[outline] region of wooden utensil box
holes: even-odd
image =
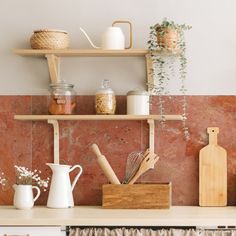
[[[156,183],[154,184],[147,183],[143,184],[135,184],[131,185],[125,184],[118,185],[110,184],[103,185],[103,200],[102,207],[112,209],[166,209],[170,208],[171,204],[171,183]]]

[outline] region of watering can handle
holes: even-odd
[[[132,26],[131,22],[127,21],[119,20],[115,21],[112,23],[112,27],[113,26],[118,23],[118,24],[122,23],[126,23],[129,24],[129,28],[130,28],[129,32],[130,38],[130,43],[128,47],[125,47],[125,49],[130,49],[132,46]]]
[[[80,165],[76,165],[72,167],[69,172],[72,172],[74,169],[79,168],[80,169],[79,172],[74,179],[72,183],[71,190],[73,191],[74,188],[76,183],[77,183],[78,180],[83,171],[82,167]]]

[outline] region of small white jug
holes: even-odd
[[[18,209],[30,209],[34,206],[34,202],[37,200],[40,195],[41,191],[40,191],[39,187],[30,185],[18,185],[14,184],[13,187],[15,191],[13,205]],[[37,189],[37,193],[35,197],[33,197],[33,189]]]

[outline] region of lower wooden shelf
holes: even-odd
[[[150,119],[155,120],[163,120],[161,119],[168,120],[181,120],[183,119],[182,115],[163,115],[165,116],[157,115],[16,115],[15,114],[14,119],[19,120],[146,120]]]
[[[108,121],[115,120],[145,120],[148,122],[149,128],[149,148],[151,153],[154,153],[155,124],[154,120],[164,120],[168,121],[172,120],[174,121],[181,120],[184,118],[180,115],[163,115],[165,116],[157,115],[16,115],[15,114],[14,119],[18,120],[27,121],[48,121],[48,123],[53,125],[54,133],[54,161],[55,165],[60,163],[59,154],[59,125],[58,121],[61,120],[88,120],[92,121],[99,120],[104,120]]]

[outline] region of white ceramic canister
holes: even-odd
[[[127,94],[127,114],[130,115],[149,115],[149,93],[146,91],[139,90],[135,90],[133,91],[129,91]]]

